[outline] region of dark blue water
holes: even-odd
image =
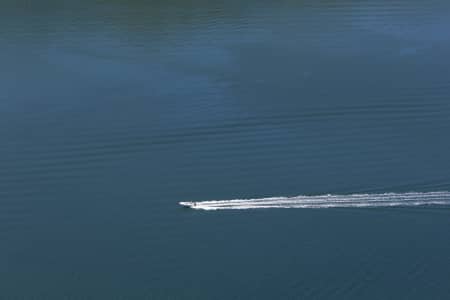
[[[0,0],[0,299],[237,299],[450,299],[450,211],[448,207],[408,207],[194,211],[178,207],[178,201],[331,194],[450,191],[450,5],[447,0],[419,1],[228,1],[37,1]]]

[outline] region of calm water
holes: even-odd
[[[450,191],[450,3],[446,0],[418,1],[127,1],[123,0],[39,1],[0,0],[0,299],[288,299],[450,299],[450,211],[449,207],[289,209],[272,209],[233,211],[196,211],[179,208],[178,201],[329,194]]]

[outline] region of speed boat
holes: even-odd
[[[188,202],[179,202],[180,205],[187,208],[192,208],[196,206],[196,202],[186,201]]]

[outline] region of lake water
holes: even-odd
[[[178,1],[127,1],[123,0],[37,1],[0,0],[0,299],[450,299],[450,206],[309,208],[226,210],[208,211],[184,209],[177,202],[258,198],[304,195],[336,195],[450,191],[450,2],[446,0],[418,1]]]

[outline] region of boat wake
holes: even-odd
[[[330,195],[283,197],[278,197],[247,199],[219,200],[215,201],[185,202],[179,202],[180,205],[194,209],[203,210],[218,210],[241,209],[278,208],[330,208],[373,207],[392,207],[423,206],[427,205],[444,206],[450,206],[450,192],[444,191],[438,192],[418,192],[396,193],[368,194]]]

